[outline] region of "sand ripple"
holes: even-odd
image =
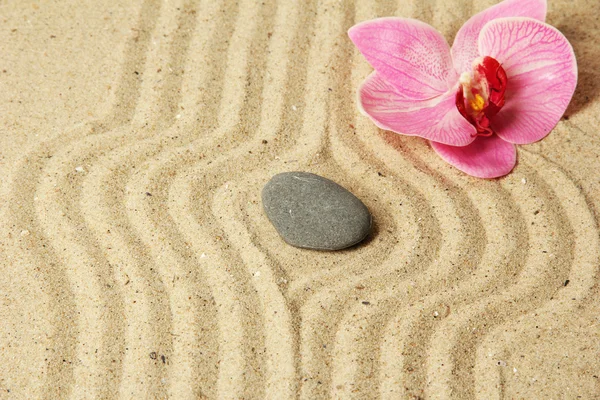
[[[466,16],[495,2],[466,7],[449,1],[308,1],[147,0],[139,3],[137,23],[124,46],[120,79],[111,98],[111,112],[32,145],[8,168],[0,259],[7,272],[2,287],[7,297],[0,345],[17,363],[0,367],[0,390],[20,398],[233,398],[262,399],[375,398],[398,399],[595,398],[600,396],[598,380],[598,272],[600,249],[595,186],[576,172],[585,159],[556,160],[543,154],[564,137],[590,135],[596,99],[586,108],[587,85],[576,94],[574,118],[560,123],[549,143],[519,149],[519,165],[509,177],[492,181],[474,180],[445,165],[422,140],[380,131],[355,111],[355,88],[371,70],[346,37],[346,30],[358,21],[386,15],[420,18],[439,27],[450,38]],[[372,211],[376,225],[372,237],[355,248],[334,253],[300,250],[284,244],[262,213],[259,191],[274,173],[301,169],[330,177],[358,195]],[[590,71],[592,45],[583,37],[582,71]],[[557,1],[553,13],[573,6]]]

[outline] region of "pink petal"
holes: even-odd
[[[452,90],[436,98],[428,100],[416,100],[407,98],[404,93],[381,77],[379,72],[375,71],[363,82],[358,91],[358,105],[362,113],[370,117],[378,127],[406,135],[419,136],[431,140],[456,146],[465,146],[473,141],[476,130],[459,112],[455,103],[455,91]]]
[[[438,154],[443,159],[460,170],[470,175],[481,178],[494,178],[506,175],[514,168],[516,161],[516,149],[514,145],[501,139],[496,134],[488,137],[478,137],[475,141],[468,145],[463,147],[455,147],[435,142],[431,142],[432,147]]]
[[[542,22],[527,18],[505,18],[492,21],[483,28],[479,40],[479,48],[482,54],[490,55],[502,63],[508,77],[505,107],[490,121],[497,134],[507,141],[518,144],[532,143],[545,137],[556,125],[565,111],[573,95],[577,82],[577,65],[573,50],[567,39],[556,29]]]
[[[405,97],[422,100],[437,96],[445,92],[456,83],[458,77],[452,66],[452,62],[449,47],[442,35],[432,27],[422,22],[416,20],[400,18],[380,18],[363,22],[354,26],[348,31],[348,35],[367,60],[382,77],[402,91]]]
[[[488,22],[494,19],[506,17],[528,17],[537,19],[541,21],[545,20],[547,7],[546,0],[505,0],[471,17],[461,28],[456,35],[452,48],[452,55],[454,62],[454,67],[459,74],[467,71],[471,71],[473,60],[481,56],[488,55],[479,53],[477,43],[480,31]]]

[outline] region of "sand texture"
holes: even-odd
[[[600,2],[596,0],[549,0],[548,22],[561,30],[573,44],[579,63],[579,85],[566,116],[544,141],[519,148],[517,168],[506,178],[488,181],[468,177],[442,161],[424,140],[381,131],[356,111],[355,89],[372,70],[345,35],[355,22],[388,15],[418,18],[438,28],[450,42],[467,17],[494,4],[497,0],[347,0],[106,0],[62,1],[4,0],[0,10],[0,399],[596,399],[600,398],[600,245],[598,223],[600,212]],[[284,244],[262,211],[260,190],[273,174],[297,169],[334,179],[362,199],[374,215],[374,234],[358,247],[333,253],[297,249]]]

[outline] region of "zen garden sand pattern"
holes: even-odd
[[[347,29],[362,21],[388,16],[415,18],[436,28],[450,44],[467,18],[496,4],[498,0],[143,0],[69,1],[5,0],[0,5],[0,321],[0,399],[600,399],[600,243],[598,225],[600,209],[600,45],[600,3],[596,0],[549,0],[546,22],[561,31],[573,46],[578,65],[578,83],[572,101],[554,130],[540,142],[518,146],[518,162],[510,174],[498,179],[479,179],[465,174],[440,158],[425,140],[380,129],[358,111],[356,89],[373,70],[348,36]],[[274,175],[295,171],[313,173],[337,183],[362,201],[372,216],[372,233],[360,244],[338,251],[307,250],[286,244],[263,211],[261,191]]]

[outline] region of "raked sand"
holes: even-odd
[[[354,90],[371,69],[345,35],[355,22],[381,16],[415,17],[437,27],[450,41],[465,19],[497,1],[427,0],[371,1],[252,0],[6,1],[0,7],[0,398],[13,399],[338,399],[600,399],[600,245],[598,223],[600,212],[600,3],[596,0],[550,0],[548,22],[561,30],[573,44],[579,62],[580,82],[567,115],[544,141],[519,148],[517,168],[506,178],[488,181],[468,177],[443,162],[423,140],[381,131],[356,111]],[[295,249],[281,240],[262,212],[260,190],[273,174],[294,170],[314,172],[340,183],[362,199],[374,215],[375,231],[371,238],[357,248],[333,253]]]

